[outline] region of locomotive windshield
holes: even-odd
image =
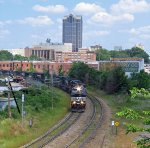
[[[86,94],[71,94],[71,97],[86,97]]]

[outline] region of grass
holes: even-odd
[[[111,108],[112,114],[111,120],[110,123],[111,125],[111,121],[119,121],[120,125],[118,129],[119,130],[118,135],[112,135],[112,148],[124,148],[125,144],[126,146],[127,147],[132,148],[136,147],[136,144],[133,143],[134,138],[140,133],[131,133],[127,135],[125,134],[126,132],[125,128],[124,123],[131,123],[135,124],[140,127],[141,126],[143,126],[142,121],[143,123],[142,119],[134,120],[129,120],[122,118],[117,117],[116,114],[118,112],[122,111],[123,108],[127,107],[137,111],[138,112],[145,110],[150,110],[150,99],[146,98],[138,98],[133,101],[130,100],[130,96],[127,94],[116,94],[110,95],[93,87],[88,87],[88,92],[93,95],[98,96],[98,97],[103,99],[109,106]]]
[[[3,148],[14,148],[19,147],[31,141],[31,140],[36,138],[42,134],[46,131],[51,127],[53,126],[65,116],[69,109],[69,95],[65,93],[58,89],[55,89],[55,93],[60,97],[53,109],[50,106],[48,109],[38,112],[34,112],[29,109],[27,110],[29,111],[25,117],[23,127],[22,126],[21,118],[17,119],[8,119],[0,120],[0,147]],[[29,126],[29,120],[32,116],[33,120],[33,125],[31,129]]]

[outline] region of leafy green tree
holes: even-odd
[[[34,55],[31,55],[29,59],[29,60],[34,61],[34,60],[37,61],[42,60],[40,58]]]
[[[111,57],[114,58],[126,58],[130,57],[125,50],[115,51],[117,50],[111,50],[110,53]]]
[[[126,134],[127,134],[131,132],[135,133],[136,132],[146,132],[150,133],[150,127],[149,129],[150,121],[150,110],[144,110],[146,111],[141,110],[141,112],[138,108],[138,110],[134,110],[129,108],[125,108],[120,112],[116,113],[118,117],[126,118],[127,120],[137,120],[142,123],[144,124],[142,125],[147,125],[149,126],[145,128],[144,126],[138,127],[134,124],[131,124],[131,121],[130,122],[130,124],[126,123],[125,122],[126,128]],[[131,98],[133,99],[138,96],[141,95],[142,95],[142,98],[146,98],[150,99],[150,97],[148,97],[146,96],[150,96],[150,93],[148,91],[143,88],[139,89],[137,88],[133,88],[131,91],[130,89],[131,93]],[[149,137],[145,137],[145,138],[140,139],[136,142],[138,147],[143,148],[149,148],[150,144],[150,139]]]
[[[117,116],[124,118],[124,117],[129,120],[140,120],[138,121],[142,120],[141,123],[142,121],[144,125],[150,125],[150,118],[149,120],[150,111],[148,111],[138,112],[129,108],[126,108],[120,112],[117,113]],[[146,132],[150,133],[150,128],[138,127],[134,124],[131,124],[125,123],[126,129],[126,134],[130,133],[141,132]],[[143,138],[136,141],[138,142],[136,142],[138,147],[143,148],[149,148],[150,144],[150,138],[148,137]]]
[[[132,77],[128,79],[130,80],[129,84],[130,82],[130,88],[128,89],[132,89],[132,87],[143,88],[147,89],[150,88],[150,75],[147,73],[143,71],[145,70],[142,70],[138,73],[134,73],[130,76]]]
[[[140,48],[136,47],[134,47],[131,49],[126,50],[127,54],[131,57],[145,58],[144,59],[145,64],[146,63],[150,63],[149,56],[145,51]]]
[[[105,91],[109,93],[113,93],[121,91],[127,90],[127,84],[128,86],[127,81],[127,75],[126,77],[125,73],[121,67],[117,67],[111,71],[108,75],[106,80]]]
[[[13,57],[13,61],[14,60],[22,61],[27,60],[27,57],[25,57],[17,54]]]
[[[110,53],[107,49],[98,49],[96,52],[96,59],[97,61],[104,60],[110,60],[110,56],[111,58]]]
[[[84,82],[86,82],[86,75],[89,71],[89,66],[86,64],[82,62],[74,62],[70,70],[69,71],[69,76],[80,80]]]
[[[9,52],[5,50],[1,50],[0,53],[0,60],[3,61],[8,60],[12,60],[13,59],[13,55]]]

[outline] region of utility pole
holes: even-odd
[[[23,124],[24,112],[24,94],[22,94],[22,126],[23,128]]]
[[[10,101],[10,90],[8,85],[8,115],[10,119],[12,117],[11,114]]]
[[[52,93],[52,110],[53,108],[53,68],[52,68],[51,81]]]

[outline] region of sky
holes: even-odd
[[[136,44],[140,44],[144,45],[146,51],[150,56],[150,0],[97,0],[86,0],[82,1],[78,0],[17,0],[0,0],[0,49],[22,48],[27,47],[31,47],[36,44],[43,43],[45,42],[47,38],[51,38],[51,42],[62,42],[62,21],[63,17],[70,14],[77,15],[81,15],[83,20],[83,47],[88,47],[92,45],[100,44],[104,48],[109,50],[113,50],[115,46],[122,46],[123,49],[130,49]]]

